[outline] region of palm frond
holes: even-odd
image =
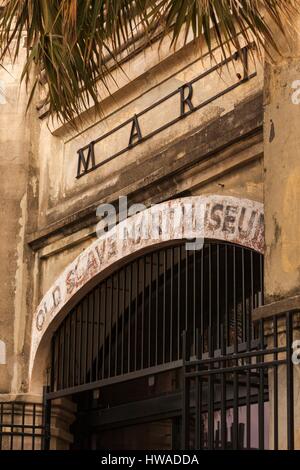
[[[109,92],[110,86],[111,70],[116,66],[120,67],[118,60],[119,51],[130,45],[138,33],[150,42],[160,32],[163,36],[170,35],[172,44],[175,48],[179,38],[189,39],[191,33],[194,39],[202,37],[211,55],[213,54],[213,40],[222,48],[223,55],[231,54],[231,48],[240,49],[242,41],[247,44],[253,43],[253,37],[259,52],[267,44],[277,51],[277,42],[270,24],[270,20],[286,38],[293,28],[293,19],[298,9],[300,0],[92,0],[7,0],[0,12],[0,62],[8,52],[16,59],[23,44],[25,34],[26,38],[27,57],[22,78],[32,87],[29,97],[30,103],[38,91],[38,84],[42,83],[46,84],[47,90],[46,104],[51,115],[65,121],[71,120],[92,105],[100,105],[102,97],[99,91],[99,81]]]

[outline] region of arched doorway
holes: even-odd
[[[263,304],[263,256],[253,250],[232,244],[207,241],[202,250],[187,251],[184,241],[153,251],[138,257],[116,271],[91,289],[71,310],[53,335],[50,389],[51,398],[68,396],[77,404],[77,418],[72,428],[75,449],[89,448],[106,449],[176,449],[181,448],[184,434],[193,435],[202,426],[201,448],[216,447],[219,423],[216,416],[220,402],[228,416],[234,408],[236,422],[230,423],[226,414],[226,437],[223,443],[225,448],[237,447],[235,439],[228,429],[233,426],[239,429],[239,447],[243,441],[244,428],[250,424],[241,411],[247,399],[251,399],[251,420],[258,419],[254,381],[248,389],[242,381],[235,382],[228,372],[225,399],[220,399],[221,383],[214,383],[214,399],[209,428],[205,420],[211,383],[205,379],[201,390],[203,407],[196,422],[193,414],[183,412],[183,399],[187,394],[183,368],[183,359],[189,358],[216,356],[225,350],[228,357],[255,340],[256,335],[251,316],[252,310]],[[191,398],[188,407],[195,407],[195,397]],[[188,339],[183,343],[183,332]],[[254,439],[250,446],[255,447]]]

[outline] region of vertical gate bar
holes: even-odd
[[[217,343],[217,348],[219,351],[221,347],[220,334],[220,327],[221,329],[220,322],[220,246],[218,243],[217,248],[217,291],[216,295],[217,305],[217,339],[216,337]]]
[[[63,365],[63,359],[62,340],[62,329],[61,327],[58,333],[59,343],[59,350],[58,348],[59,354],[58,373],[58,389],[62,389],[63,385],[62,383]]]
[[[185,250],[185,327],[184,325],[185,330],[189,331],[189,304],[189,251]]]
[[[148,367],[150,367],[152,363],[151,360],[151,338],[152,310],[152,291],[153,271],[153,254],[151,254],[149,258],[149,265],[150,263],[149,272],[149,306],[148,327]]]
[[[286,318],[286,342],[287,352],[286,356],[287,360],[287,378],[286,376],[287,384],[287,430],[288,450],[294,450],[294,426],[295,422],[294,405],[294,375],[293,352],[292,348],[293,342],[293,313],[288,311]]]
[[[160,262],[160,252],[157,252],[156,257],[157,264],[156,269],[156,286],[155,313],[155,364],[157,367],[158,363],[158,336],[159,330],[158,326],[159,310],[159,282]]]
[[[264,303],[264,280],[263,282],[264,276],[264,260],[263,255],[259,255],[260,257],[260,282],[261,296],[259,306],[262,306]]]
[[[68,388],[69,386],[69,380],[70,360],[70,353],[69,355],[70,349],[70,321],[71,313],[66,317],[65,322],[65,335],[64,340],[66,344],[64,353],[65,355],[65,371],[64,388]]]
[[[95,304],[95,308],[97,319],[96,350],[96,380],[98,381],[100,377],[100,367],[99,362],[100,364],[101,338],[101,311],[100,286],[98,286],[96,290]]]
[[[67,380],[66,387],[68,388],[70,387],[71,379],[70,381],[71,375],[71,334],[72,330],[71,325],[71,321],[73,313],[73,311],[71,311],[68,317],[68,327],[69,335],[68,348],[67,367]]]
[[[92,324],[91,315],[92,309],[91,304],[91,300],[92,292],[90,292],[86,297],[85,302],[86,308],[85,306],[86,316],[86,330],[85,341],[86,345],[85,350],[85,378],[84,383],[92,382],[91,381],[91,374],[92,372],[90,356],[91,352],[92,332],[91,328]]]
[[[208,450],[214,450],[214,378],[212,374],[208,374],[208,389],[207,393],[208,407]],[[213,348],[213,344],[212,331],[211,326],[209,326],[208,331],[208,341],[209,343],[208,347],[209,353],[209,358],[214,358]],[[209,364],[208,369],[210,372],[214,366],[214,362],[213,364]]]
[[[251,302],[250,317],[249,319],[251,327],[250,328],[250,334],[252,340],[252,333],[253,329],[252,320],[252,313],[255,307],[254,296],[254,264],[253,255],[254,257],[253,251],[251,251],[250,256],[250,262],[251,284]]]
[[[136,276],[135,291],[136,289],[135,295],[136,293],[135,302],[135,307],[134,334],[134,342],[135,346],[134,347],[134,371],[138,370],[137,369],[137,344],[138,324],[138,312],[139,282],[139,260],[135,263],[136,271]]]
[[[80,346],[81,328],[81,315],[80,310],[78,305],[76,308],[76,324],[75,351],[75,360],[74,377],[75,385],[79,385],[80,384],[81,362],[80,354],[80,350],[81,344]]]
[[[128,337],[127,352],[128,356],[127,361],[127,371],[130,372],[131,368],[131,322],[132,294],[132,264],[130,264],[129,267],[129,293],[128,314]]]
[[[209,280],[208,278],[209,286],[209,327],[211,330],[210,334],[212,335],[213,333],[212,326],[213,328],[212,321],[212,261],[211,244],[209,244],[208,247],[209,258],[208,262],[209,274],[208,273]],[[212,336],[210,339],[212,340]]]
[[[225,320],[225,325],[226,343],[226,347],[229,346],[230,338],[230,330],[229,332],[230,326],[229,320],[228,301],[228,251],[228,246],[226,243],[225,248],[225,256],[224,265],[225,263],[224,270],[225,277],[224,281],[225,299],[225,316],[224,314]]]
[[[234,450],[238,450],[238,445],[239,439],[238,435],[239,423],[239,418],[238,397],[239,393],[238,386],[238,374],[236,371],[232,374],[234,375],[233,380],[233,428],[232,426],[233,434],[233,448]],[[236,360],[235,362],[237,366],[238,365]]]
[[[265,371],[263,366],[261,365],[259,369],[259,407],[258,405],[259,412],[259,450],[264,450],[265,445],[264,440],[265,430],[264,407],[264,400],[265,378]],[[263,352],[264,348],[264,323],[262,319],[259,324],[259,336],[260,348]],[[264,360],[264,356],[260,355],[258,359],[262,364]]]
[[[246,395],[247,393],[246,402],[246,422],[247,444],[247,449],[250,450],[251,448],[251,369],[246,370]],[[245,307],[245,318],[246,336],[247,352],[251,352],[251,334],[252,320],[251,316],[252,308],[251,291],[250,293],[250,297],[248,305],[248,309]],[[244,252],[243,258],[244,260],[244,280],[245,278],[245,250]],[[252,361],[251,356],[248,360],[248,364],[251,364]],[[252,270],[250,265],[250,280],[252,276],[251,271]]]
[[[253,327],[252,323],[252,319],[253,299],[252,301],[253,295],[252,287],[253,285],[253,268],[252,255],[252,251],[250,254],[250,292],[248,300],[248,308],[246,313],[247,317],[246,316],[247,326],[247,333],[246,331],[247,339],[247,349],[250,350],[252,341],[252,333]]]
[[[181,310],[181,248],[179,247],[177,248],[178,256],[178,280],[177,278],[178,284],[177,301],[178,305],[177,312],[177,337],[178,357],[178,361],[180,358],[180,344],[181,332],[180,328]]]
[[[221,449],[226,451],[227,439],[227,428],[226,407],[226,403],[227,399],[226,394],[226,380],[225,365],[223,361],[220,369],[224,369],[221,372]],[[221,328],[221,355],[223,358],[226,354],[226,345],[224,327],[222,323]]]
[[[166,250],[164,250],[163,253],[163,313],[163,327],[162,336],[163,334],[162,343],[163,346],[162,351],[162,361],[164,365],[166,361],[166,281]]]
[[[104,320],[103,331],[102,350],[102,379],[106,378],[105,377],[105,366],[106,342],[106,338],[107,320],[106,322],[107,314],[106,306],[107,288],[107,280],[102,284],[102,288],[104,292],[103,299],[103,312]]]
[[[233,246],[233,304],[234,324],[234,350],[236,354],[238,351],[238,325],[237,306],[237,291],[236,280],[237,282],[236,273],[236,248],[237,247]]]
[[[78,308],[79,314],[79,346],[78,351],[79,349],[78,368],[78,385],[82,384],[81,383],[82,369],[83,362],[82,361],[82,339],[83,333],[82,335],[83,325],[83,307],[81,302]]]
[[[32,407],[32,412],[33,416],[32,427],[33,432],[32,433],[32,450],[35,450],[36,430],[36,404],[34,403]],[[44,449],[44,426],[42,426],[41,435],[41,449]],[[42,412],[43,414],[43,409]]]
[[[77,310],[78,309],[74,308],[73,313],[73,334],[72,332],[73,337],[73,341],[72,346],[73,346],[72,355],[72,385],[70,386],[75,387],[75,383],[76,363],[76,350],[77,346],[76,342],[77,328]]]
[[[83,383],[82,381],[82,377],[84,377],[85,373],[85,358],[84,354],[85,342],[84,340],[85,336],[84,337],[85,325],[84,300],[82,300],[80,304],[80,348],[79,357],[80,365],[79,372],[80,370],[79,381],[79,385]]]
[[[60,383],[61,365],[61,341],[60,337],[61,333],[61,330],[58,330],[56,334],[57,348],[57,390],[60,390]]]
[[[251,379],[251,370],[248,369],[246,372],[246,423],[247,443],[247,449],[250,450],[251,448]],[[251,362],[251,356],[248,361],[248,364],[252,363]],[[249,349],[248,350],[250,353]]]
[[[84,344],[84,363],[83,376],[84,380],[83,383],[87,383],[88,373],[88,359],[89,339],[89,294],[88,296],[84,298],[83,302],[84,320],[85,327]]]
[[[120,284],[120,271],[119,269],[116,275],[116,318],[115,339],[115,376],[119,375],[118,374],[118,354],[119,348],[118,350],[119,342],[119,307],[120,301],[119,303],[120,288],[119,290]]]
[[[56,343],[55,339],[56,333],[54,333],[51,339],[51,358],[50,377],[50,383],[47,385],[50,385],[52,391],[54,391],[56,390],[55,383],[55,377],[56,369],[55,365],[56,349]]]
[[[205,246],[201,251],[201,298],[201,302],[200,321],[200,331],[202,339],[204,339],[205,335],[204,326],[204,254]],[[202,341],[202,349],[201,353],[205,352],[204,351],[204,341]]]
[[[141,362],[140,366],[142,370],[144,367],[144,356],[145,350],[144,352],[145,338],[144,339],[145,333],[144,331],[145,327],[145,300],[146,280],[146,257],[144,256],[142,260],[142,269],[143,273],[142,288],[142,308],[141,329]]]
[[[65,367],[66,357],[65,350],[66,344],[65,337],[65,333],[66,319],[65,319],[62,324],[61,327],[61,336],[60,334],[62,344],[61,361],[61,388],[63,389],[65,386],[64,379],[65,381]]]
[[[72,333],[72,347],[70,361],[70,375],[71,373],[70,387],[74,387],[74,375],[75,363],[76,339],[75,341],[76,335],[76,311],[75,308],[72,312],[72,319],[71,323]],[[52,384],[52,378],[51,380],[50,384],[51,382]]]
[[[90,366],[90,382],[96,381],[95,380],[93,373],[95,361],[94,363],[94,338],[96,330],[95,325],[95,289],[93,289],[90,296],[91,306],[92,311],[91,326],[91,345]]]
[[[173,360],[173,308],[173,298],[174,292],[173,294],[174,286],[174,248],[172,247],[170,251],[171,252],[170,257],[171,255],[170,266],[170,362],[174,361]]]
[[[22,412],[21,427],[22,431],[21,440],[21,450],[24,450],[24,442],[25,424],[25,403],[23,402],[21,406],[22,406]]]
[[[50,433],[51,419],[51,402],[47,397],[47,393],[49,393],[49,387],[44,387],[43,392],[43,408],[42,425],[43,429],[42,434],[42,446],[43,450],[49,450],[50,448],[50,443],[51,437]],[[34,414],[35,416],[35,411]]]
[[[200,352],[198,351],[197,353],[197,344],[196,344],[198,340],[197,337],[196,316],[196,249],[194,249],[193,252],[193,261],[192,265],[193,271],[193,325],[192,329],[193,331],[193,342],[192,340],[193,346],[193,355],[198,356],[196,355]],[[198,332],[198,336],[200,334],[199,330]]]
[[[273,411],[274,417],[274,450],[278,450],[279,446],[279,430],[278,426],[279,422],[278,404],[279,406],[278,397],[278,367],[276,363],[273,368],[274,392],[274,402],[273,407],[274,407]],[[278,317],[274,315],[273,320],[274,340],[273,338],[274,346],[275,351],[278,347]],[[278,361],[278,354],[277,351],[274,355],[274,361]]]
[[[14,423],[15,417],[15,402],[12,403],[11,420],[10,431],[11,433],[10,438],[11,436],[10,443],[10,450],[13,450],[14,448],[14,435],[15,421]]]
[[[57,331],[57,390],[60,390],[61,388],[61,329]]]
[[[187,333],[185,330],[182,335],[182,349],[183,365],[182,369],[183,373],[183,390],[182,397],[183,401],[182,410],[182,450],[188,450],[190,446],[190,426],[189,422],[190,408],[190,378],[186,377],[187,370],[187,366],[186,362],[189,360],[188,353],[189,346],[188,345],[188,340]]]
[[[114,276],[113,274],[110,278],[110,289],[109,310],[109,342],[108,347],[109,345],[108,352],[108,377],[110,378],[112,375],[112,363],[112,339],[113,319],[113,309],[114,289]]]
[[[233,401],[233,447],[236,451],[238,449],[239,437],[239,412],[238,403],[239,399],[238,378],[238,373],[234,371],[234,377],[233,392],[234,396]],[[234,319],[233,317],[234,325],[234,353],[238,355],[238,329],[237,306],[237,300],[236,277],[236,248],[234,245],[232,248],[233,282],[233,311]],[[235,360],[235,365],[238,366],[238,360]]]
[[[200,451],[201,445],[201,407],[200,384],[200,375],[195,377],[196,382],[195,393],[196,394],[195,401],[195,428],[196,426],[195,433],[195,449]],[[195,352],[196,360],[199,361],[201,357],[200,352],[200,333],[198,329],[196,330],[195,339],[196,342],[195,347]],[[196,371],[198,372],[200,369],[197,364]]]
[[[66,317],[62,324],[61,328],[62,334],[62,388],[66,388],[66,383],[67,361],[67,356],[66,352],[67,348],[66,331],[66,329],[67,317]]]
[[[85,298],[81,303],[81,353],[80,355],[81,369],[80,384],[85,383],[86,371],[86,358],[85,354],[86,348],[86,332],[85,334],[86,328],[86,317]]]
[[[75,326],[74,345],[74,359],[73,368],[74,386],[78,384],[78,381],[75,379],[78,379],[78,374],[79,364],[79,360],[77,363],[78,351],[78,345],[79,339],[78,330],[79,316],[78,311],[78,307],[76,307],[75,310]]]
[[[246,310],[246,306],[245,285],[245,250],[243,247],[241,251],[242,263],[242,313],[242,322],[243,338],[243,342],[245,343],[247,339],[247,327]]]
[[[126,269],[122,268],[123,278],[123,286],[122,305],[122,323],[121,344],[122,342],[121,349],[121,373],[123,376],[125,370],[124,365],[124,351],[125,345],[124,341],[125,327],[125,319],[126,299],[125,295],[126,291]]]

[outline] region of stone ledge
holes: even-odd
[[[253,311],[253,321],[258,321],[262,319],[266,319],[270,318],[274,316],[280,316],[287,312],[300,312],[300,296],[296,296],[289,298],[285,299],[263,306],[258,308]]]
[[[43,396],[42,395],[24,394],[0,394],[0,403],[5,403],[22,402],[30,404],[42,404],[43,400]]]

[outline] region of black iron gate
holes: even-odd
[[[228,347],[240,342],[245,342],[252,328],[251,311],[263,303],[263,257],[253,251],[232,245],[208,242],[201,251],[187,251],[185,245],[165,248],[141,257],[122,268],[95,287],[68,315],[53,336],[50,389],[57,398],[67,390],[69,394],[96,388],[117,380],[127,380],[149,370],[153,373],[181,365],[182,361],[182,348],[181,339],[183,331],[191,331],[191,345],[194,355],[196,348],[196,330],[200,331],[204,344],[210,339],[213,350],[221,348],[221,337]]]
[[[263,257],[253,251],[229,244],[209,242],[200,251],[187,251],[184,244],[163,248],[140,257],[120,269],[102,282],[83,298],[64,320],[54,335],[52,343],[52,360],[49,387],[45,402],[50,403],[54,398],[71,397],[78,405],[78,414],[84,417],[74,428],[75,432],[82,427],[81,422],[97,422],[96,415],[103,416],[103,409],[110,404],[100,399],[94,409],[94,391],[123,384],[149,376],[158,376],[173,371],[184,370],[185,378],[174,392],[184,396],[185,414],[180,410],[178,418],[181,422],[184,416],[184,444],[190,446],[188,435],[192,435],[186,422],[194,415],[188,407],[189,399],[188,389],[193,393],[190,373],[194,373],[194,362],[190,367],[187,357],[196,359],[197,354],[203,368],[206,351],[238,351],[253,338],[252,310],[263,304]],[[185,330],[189,332],[189,351],[183,355],[182,335]],[[216,381],[210,379],[208,383],[211,391]],[[232,386],[240,388],[239,381],[235,379]],[[202,448],[212,447],[202,441]],[[196,422],[198,436],[200,423]],[[237,447],[236,437],[232,447]],[[223,360],[223,367],[230,366]]]
[[[293,342],[300,325],[300,311],[290,312],[253,323],[252,311],[263,304],[263,257],[253,251],[237,246],[210,242],[200,251],[186,251],[184,244],[169,247],[144,255],[118,270],[88,293],[67,316],[54,334],[52,342],[52,361],[48,384],[44,391],[44,401],[37,421],[37,405],[20,404],[0,406],[0,447],[21,448],[50,448],[51,402],[56,399],[65,397],[77,404],[77,419],[72,428],[75,448],[95,448],[108,443],[100,439],[102,430],[114,440],[118,428],[131,427],[131,431],[143,435],[141,424],[153,429],[153,437],[158,429],[167,429],[172,438],[168,445],[185,449],[293,449],[295,444],[295,420]],[[157,393],[149,392],[155,381]],[[2,412],[10,407],[11,414]]]

